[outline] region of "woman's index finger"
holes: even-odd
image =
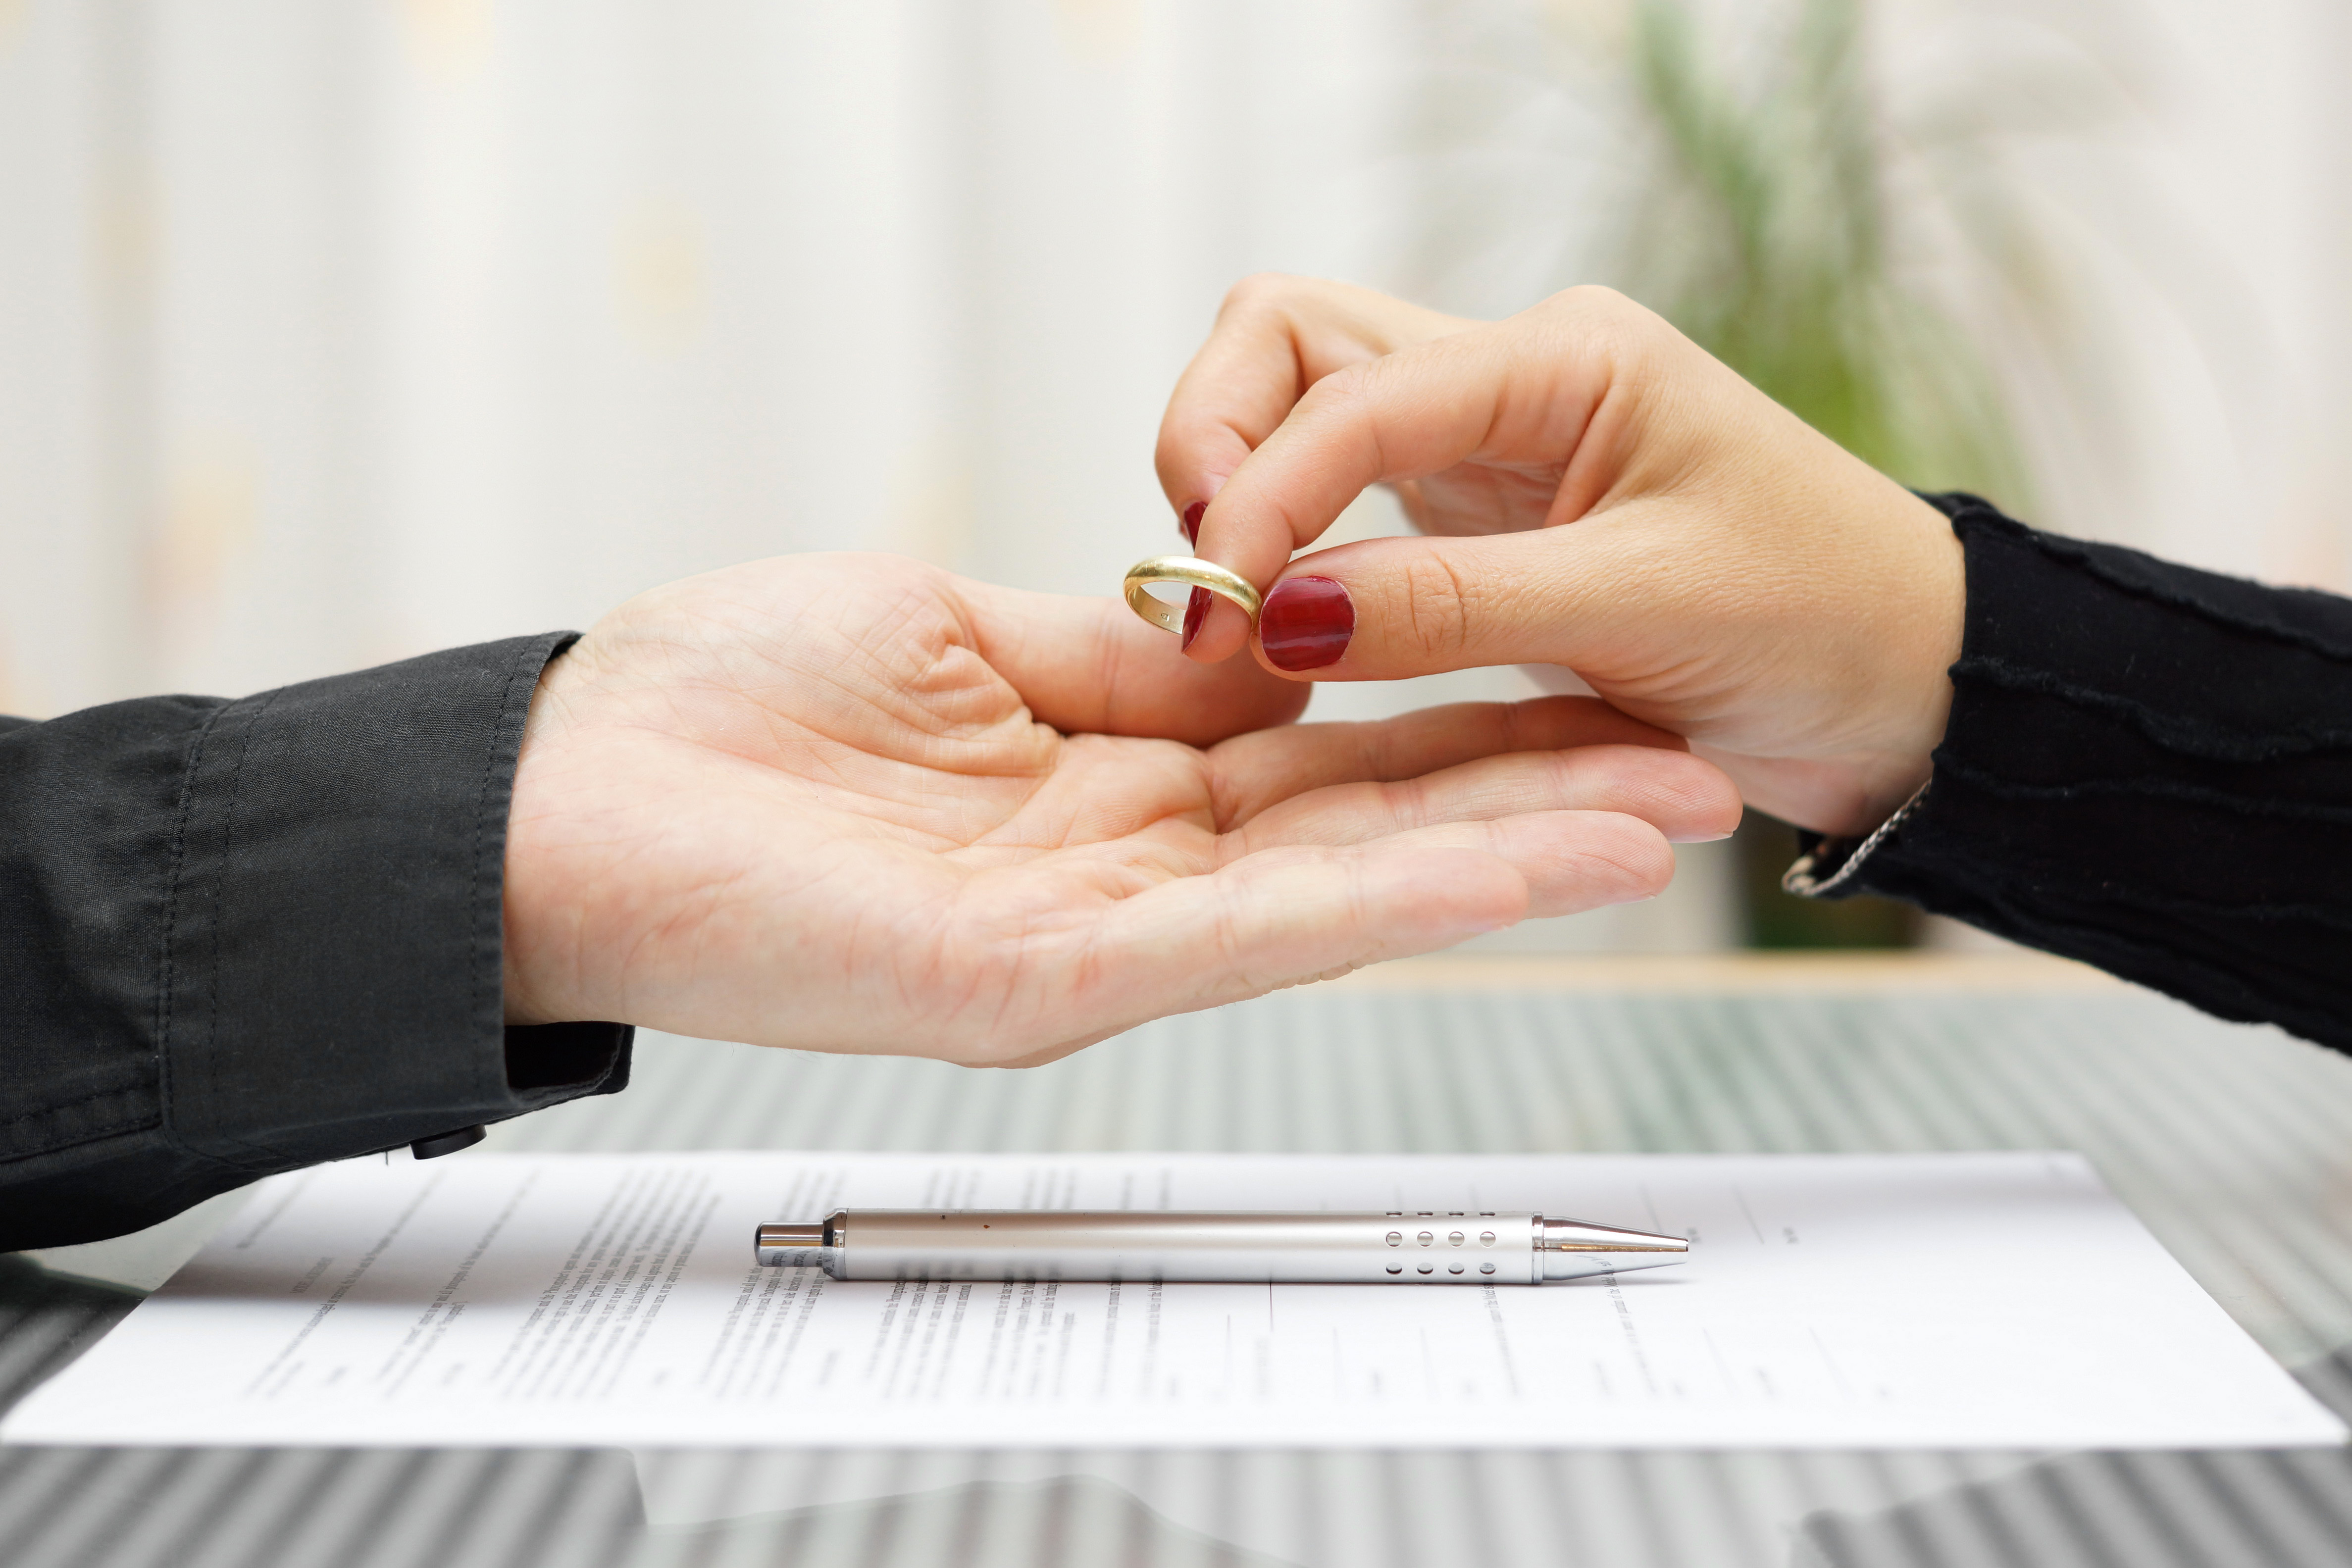
[[[1163,490],[1178,513],[1211,499],[1244,459],[1280,425],[1307,390],[1328,375],[1473,324],[1361,288],[1314,279],[1263,275],[1245,279],[1227,293],[1209,338],[1181,376],[1163,417],[1154,459]]]
[[[1455,465],[1484,448],[1495,426],[1501,387],[1491,357],[1438,343],[1389,356],[1318,382],[1233,473],[1205,517],[1195,552],[1266,588],[1297,551],[1316,541],[1366,487],[1385,481],[1421,476]]]

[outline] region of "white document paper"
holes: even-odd
[[[330,1445],[915,1446],[2263,1447],[2341,1443],[2347,1431],[2225,1315],[2074,1154],[1517,1156],[911,1155],[768,1154],[466,1155],[431,1164],[355,1162],[272,1178],[220,1237],[100,1343],[12,1413],[4,1436],[26,1443]],[[1527,1210],[1690,1236],[1686,1265],[1545,1286],[845,1282],[751,1261],[755,1223],[818,1217],[838,1206]]]

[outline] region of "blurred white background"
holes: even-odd
[[[894,549],[1000,582],[1105,593],[1128,562],[1178,538],[1149,462],[1159,408],[1231,282],[1260,268],[1340,276],[1473,315],[1504,315],[1591,271],[1630,158],[1603,61],[1618,21],[1610,5],[1391,0],[0,0],[0,710],[43,715],[156,689],[239,692],[463,642],[590,621],[640,588],[752,556],[831,548]],[[2011,340],[1998,310],[1980,324],[2022,413],[2042,524],[2273,580],[2352,586],[2352,10],[2338,0],[1893,0],[1869,8],[1885,113],[1927,126],[1984,85],[2097,101],[2077,130],[1994,141],[2066,270],[2073,349]],[[1702,853],[1674,894],[1511,939],[1570,947],[1706,947],[1734,936],[1719,869]],[[1399,688],[1329,687],[1316,714],[1353,717],[1453,695],[1521,695],[1515,672],[1484,672]],[[1349,517],[1356,532],[1394,526],[1377,497]],[[1759,4],[1710,7],[1731,30]]]

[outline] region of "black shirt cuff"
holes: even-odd
[[[1969,496],[1928,497],[1950,517],[1966,555],[1967,622],[1949,722],[1924,793],[1865,844],[1807,838],[1788,885],[1832,897],[1861,891],[1906,899],[2030,945],[2084,960],[2230,1019],[2273,1021],[2316,1041],[2352,1050],[2352,601],[2314,591],[2273,588],[2167,563],[2133,550],[2039,534]]]
[[[502,1022],[502,878],[508,810],[524,721],[541,671],[576,634],[554,633],[465,648],[228,702],[181,697],[117,705],[0,733],[0,936],[26,958],[0,987],[0,1030],[13,1040],[0,1068],[0,1249],[85,1240],[137,1228],[264,1174],[410,1144],[626,1083],[631,1030],[598,1022],[508,1030]]]

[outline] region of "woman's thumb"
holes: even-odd
[[[1571,526],[1477,538],[1381,538],[1342,546],[1294,561],[1266,595],[1258,622],[1257,640],[1263,661],[1276,672],[1322,680],[1386,680],[1474,667],[1527,663],[1574,665],[1576,652],[1589,642],[1580,632],[1588,593]]]

